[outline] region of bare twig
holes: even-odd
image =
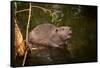
[[[33,9],[33,7],[41,9],[45,12],[48,12],[46,11],[51,12],[51,10],[38,6],[32,6]]]
[[[15,9],[17,9],[17,3],[15,2],[14,1]]]
[[[31,2],[30,4],[29,13],[27,26],[26,33],[26,41],[28,38],[28,32],[29,26],[31,15]]]
[[[29,9],[23,9],[25,10],[21,10],[14,12],[17,13],[24,12],[25,11],[29,11]]]
[[[30,7],[29,8],[29,13],[27,26],[26,33],[26,41],[28,41],[28,32],[30,20],[31,14],[31,3],[29,3]],[[26,50],[24,57],[22,66],[24,66],[26,59],[28,51]]]
[[[26,51],[24,57],[22,66],[24,66],[26,59],[28,51]]]

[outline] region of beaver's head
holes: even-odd
[[[56,29],[56,31],[57,35],[63,40],[65,41],[66,40],[70,38],[71,38],[72,31],[71,27],[67,26],[63,26]]]

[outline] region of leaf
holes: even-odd
[[[15,24],[15,51],[16,55],[21,56],[23,56],[25,52],[25,43],[23,39],[23,37],[19,28],[16,22]]]

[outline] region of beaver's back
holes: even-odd
[[[55,31],[56,27],[53,25],[48,23],[44,23],[44,24],[39,25],[31,31],[34,32],[36,35],[37,36],[40,38],[44,38],[49,37],[49,36],[54,29]]]

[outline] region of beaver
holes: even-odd
[[[72,33],[71,27],[67,26],[64,26],[58,27],[52,24],[48,23],[45,23],[41,24],[32,29],[32,30],[29,34],[28,39],[29,43],[34,44],[38,44],[42,46],[58,47],[60,47],[60,45],[62,45],[66,43],[66,40],[70,38]]]

